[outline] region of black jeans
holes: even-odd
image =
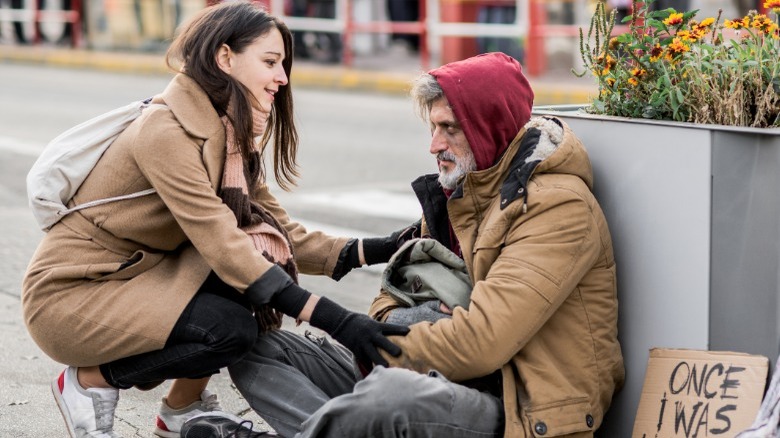
[[[101,374],[111,386],[124,390],[135,385],[146,385],[170,379],[183,378],[203,378],[211,375],[243,358],[251,349],[258,335],[258,327],[246,297],[222,281],[212,272],[179,317],[163,349],[120,359],[100,366]]]

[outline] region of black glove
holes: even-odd
[[[396,231],[385,237],[371,238],[363,239],[363,249],[365,261],[368,265],[387,262],[397,250],[400,247],[409,240],[415,237],[420,237],[421,220],[418,221],[400,230]]]
[[[313,326],[324,330],[353,353],[358,364],[370,369],[372,364],[388,366],[387,362],[377,350],[381,348],[394,357],[401,355],[401,348],[389,341],[386,336],[399,335],[406,335],[409,331],[408,327],[384,323],[375,320],[364,314],[352,312],[325,297],[321,297],[314,309],[309,323]]]
[[[311,293],[294,283],[290,276],[279,266],[275,265],[247,287],[245,294],[252,305],[258,307],[268,304],[275,309],[293,318],[297,318],[311,295]]]

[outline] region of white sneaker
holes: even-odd
[[[85,389],[78,383],[76,367],[67,367],[52,383],[52,392],[64,419],[69,433],[72,438],[85,438],[89,437],[102,438],[122,438],[113,432],[114,413],[119,397],[119,390],[111,388],[95,388]]]
[[[179,438],[182,425],[189,419],[199,414],[207,412],[213,412],[222,410],[216,395],[205,389],[201,394],[199,400],[181,409],[173,409],[168,405],[165,397],[163,397],[160,411],[156,418],[156,422],[155,435],[166,438]]]

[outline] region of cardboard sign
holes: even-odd
[[[720,352],[674,349],[651,349],[644,384],[632,435],[633,438],[706,437],[731,438],[751,425],[759,409],[765,388],[768,369],[767,357],[729,352]]]

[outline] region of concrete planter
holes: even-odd
[[[595,191],[609,221],[618,265],[619,331],[626,366],[627,384],[617,396],[598,437],[630,437],[643,383],[649,348],[658,347],[735,351],[764,355],[774,364],[780,349],[780,129],[758,129],[597,116],[584,113],[579,106],[534,107],[534,115],[553,115],[565,120],[584,143],[593,164]]]

